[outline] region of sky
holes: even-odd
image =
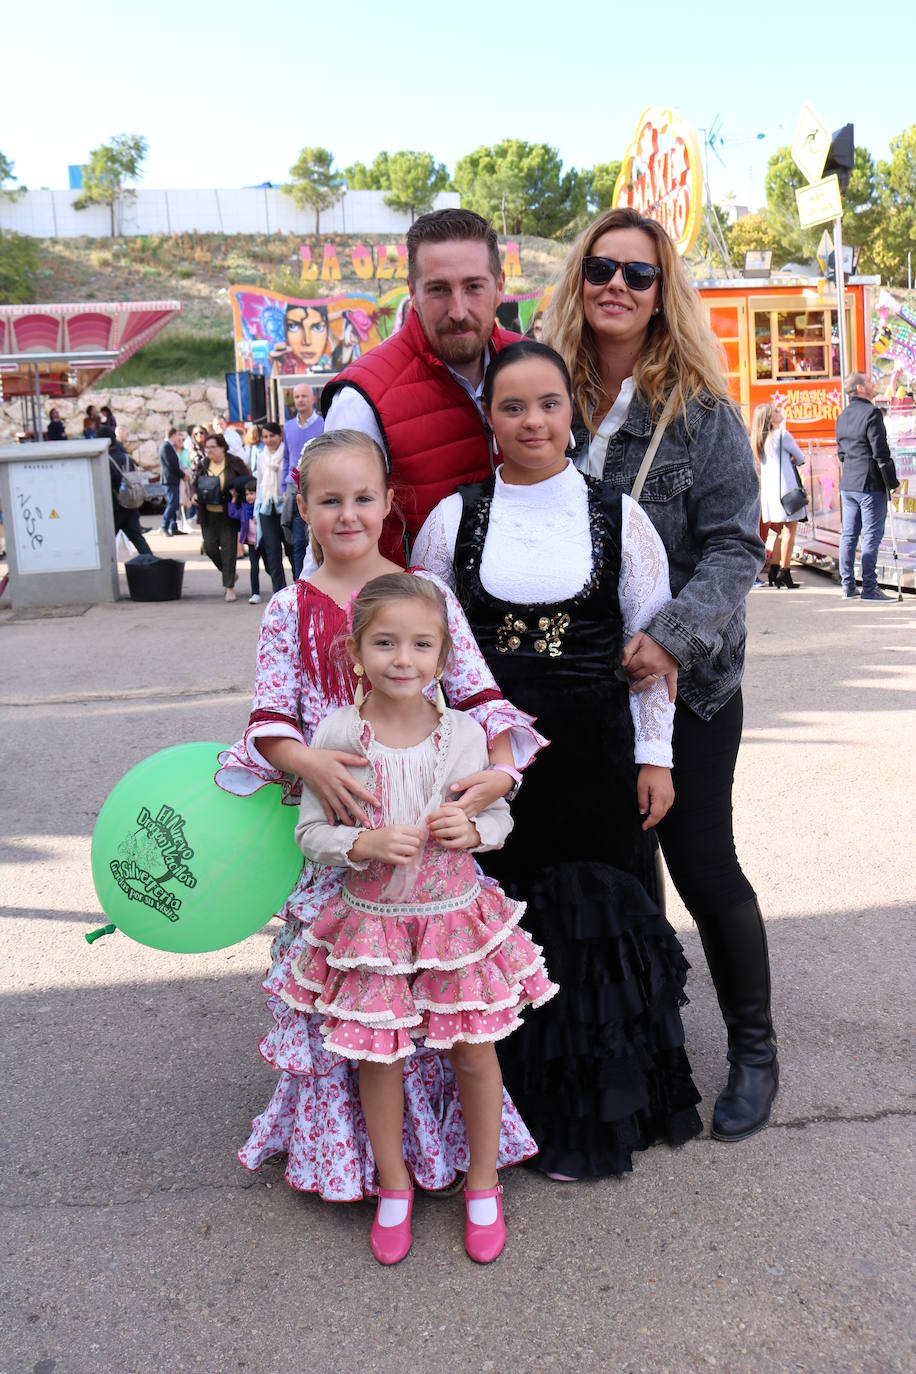
[[[802,102],[808,100],[830,129],[854,122],[857,143],[886,158],[890,140],[916,119],[912,82],[892,79],[894,26],[886,7],[875,7],[873,24],[859,0],[812,6],[778,0],[753,9],[737,0],[685,6],[662,0],[646,5],[601,5],[595,0],[464,0],[432,6],[417,0],[346,0],[342,4],[256,5],[249,0],[158,0],[154,6],[125,5],[122,0],[43,0],[39,11],[16,0],[4,0],[3,78],[0,84],[0,151],[13,160],[19,181],[33,188],[67,186],[67,165],[86,161],[91,148],[122,132],[146,136],[150,148],[141,186],[161,189],[283,183],[302,146],[327,146],[339,167],[402,148],[428,151],[451,169],[461,155],[509,136],[556,146],[566,167],[584,168],[622,156],[646,105],[671,106],[702,132],[719,119],[724,142],[708,160],[713,199],[731,196],[755,209],[763,204],[767,158],[793,139]]]

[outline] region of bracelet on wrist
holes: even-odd
[[[512,766],[506,764],[499,763],[490,765],[489,771],[499,771],[505,773],[513,779],[514,785],[505,796],[506,801],[512,801],[516,796],[522,783],[522,774]]]

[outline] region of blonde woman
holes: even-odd
[[[805,459],[793,436],[786,430],[784,413],[770,403],[764,403],[755,408],[751,426],[751,444],[759,472],[761,500],[761,535],[765,540],[770,530],[775,530],[776,537],[768,573],[769,586],[794,589],[799,585],[791,578],[791,566],[798,520],[807,518],[806,507],[791,516],[783,507],[783,493],[797,488],[795,468],[804,464]]]
[[[745,427],[730,397],[716,342],[670,239],[659,224],[628,209],[606,211],[582,233],[570,254],[545,316],[545,338],[564,357],[572,378],[576,413],[573,420],[574,460],[582,470],[629,494],[660,419],[667,421],[639,500],[667,549],[672,597],[624,647],[622,662],[637,691],[665,676],[678,693],[673,734],[675,802],[656,830],[672,880],[698,926],[728,1032],[729,1078],[716,1104],[711,1131],[718,1140],[742,1140],[766,1125],[778,1085],[776,1043],[770,1013],[770,982],[766,934],[754,890],[739,866],[733,840],[731,792],[742,723],[741,681],[745,646],[744,601],[764,558],[759,533],[759,487]]]

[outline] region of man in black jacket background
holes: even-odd
[[[169,431],[166,439],[159,448],[160,480],[167,488],[167,500],[162,519],[162,531],[171,537],[178,533],[177,521],[182,473],[177,448],[177,442],[180,431],[174,425]]]
[[[848,599],[859,596],[855,580],[855,554],[860,532],[862,536],[862,600],[893,600],[878,587],[876,575],[877,552],[884,534],[889,494],[899,483],[890,453],[883,416],[873,402],[877,389],[873,380],[860,372],[851,372],[843,383],[848,404],[835,422],[838,454],[841,465],[842,523],[839,559],[843,598]]]

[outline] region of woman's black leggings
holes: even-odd
[[[754,890],[739,865],[735,849],[732,816],[732,785],[743,720],[743,703],[740,689],[709,721],[705,721],[679,698],[676,704],[673,737],[675,803],[656,830],[672,882],[698,925],[706,913],[723,913],[755,898]]]

